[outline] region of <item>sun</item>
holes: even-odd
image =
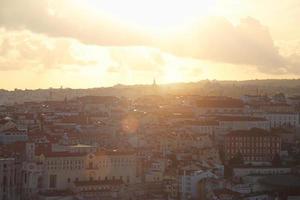
[[[84,6],[89,9],[90,12],[105,14],[109,16],[117,18],[125,22],[131,23],[147,28],[162,28],[178,26],[187,22],[209,15],[217,0],[77,0],[81,6]]]

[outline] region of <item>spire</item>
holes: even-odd
[[[153,84],[151,85],[156,86],[156,79],[154,77],[153,82]]]

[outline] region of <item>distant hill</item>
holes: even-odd
[[[101,88],[79,89],[72,89],[68,88],[64,89],[57,89],[53,88],[49,89],[25,90],[19,90],[17,89],[13,91],[0,90],[0,104],[9,104],[20,103],[28,101],[42,101],[71,99],[87,95],[112,96],[135,98],[144,95],[159,94],[164,95],[168,94],[173,95],[216,95],[238,97],[245,94],[263,94],[272,95],[279,92],[283,92],[287,95],[291,95],[300,94],[300,79],[270,79],[266,80],[257,80],[235,81],[229,81],[203,80],[198,82],[166,84],[155,87],[151,85],[123,85],[119,84],[113,87]]]

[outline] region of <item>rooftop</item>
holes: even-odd
[[[253,128],[249,130],[239,130],[233,131],[227,134],[226,136],[278,136],[275,133],[261,129],[257,128]]]
[[[242,116],[217,116],[216,115],[215,120],[220,121],[268,121],[264,118],[260,117]]]
[[[271,186],[283,188],[300,188],[300,177],[295,175],[271,175],[273,176],[268,176],[260,180],[260,183]]]
[[[117,180],[101,180],[89,181],[91,180],[87,181],[78,181],[74,182],[75,186],[94,186],[111,185],[121,185],[125,183],[121,180],[119,179]]]
[[[244,104],[241,100],[237,99],[229,98],[225,98],[227,99],[204,99],[197,101],[197,103],[198,107],[202,107],[209,108],[213,107],[226,108],[241,108],[245,105]]]

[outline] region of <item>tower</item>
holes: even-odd
[[[155,87],[157,86],[155,77],[153,80],[153,82],[152,86]]]
[[[151,90],[152,95],[158,95],[159,93],[159,88],[156,82],[156,80],[154,77]]]

